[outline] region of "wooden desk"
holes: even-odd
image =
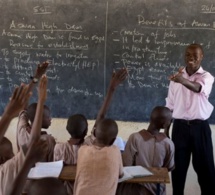
[[[134,183],[153,183],[157,184],[157,195],[161,194],[160,193],[160,183],[170,183],[170,180],[167,168],[149,168],[147,169],[153,173],[153,175],[149,176],[142,177],[138,178],[133,178],[125,181],[123,182]],[[69,181],[73,181],[75,180],[76,170],[76,166],[64,166],[62,171],[59,177],[59,179]]]

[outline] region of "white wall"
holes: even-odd
[[[66,120],[64,119],[52,119],[52,123],[50,129],[49,127],[48,132],[54,136],[58,142],[64,142],[68,140],[69,139],[69,135],[65,129],[66,125]],[[121,137],[125,140],[127,140],[130,134],[134,132],[138,131],[142,129],[147,128],[148,124],[147,123],[143,123],[125,122],[117,121],[119,128],[119,136]],[[191,165],[188,172],[187,180],[185,190],[185,195],[195,194],[196,195],[200,195],[200,190],[198,184],[196,175],[193,169],[192,165]],[[11,123],[6,135],[11,141],[13,144],[14,150],[16,153],[16,131],[17,119],[14,119]],[[211,124],[212,132],[213,146],[215,151],[215,126]],[[171,195],[172,191],[171,184],[167,184],[167,195]],[[94,123],[94,121],[88,121],[89,129],[88,134],[91,130]],[[215,152],[214,155],[215,157]]]

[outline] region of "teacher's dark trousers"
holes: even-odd
[[[215,170],[213,153],[213,149],[211,135],[211,130],[207,120],[204,121],[200,120],[194,120],[188,121],[179,119],[175,119],[173,125],[172,135],[172,139],[175,145],[175,168],[172,172],[173,195],[183,195],[187,172],[189,166],[191,155],[192,153],[192,161],[194,169],[197,174],[198,180],[201,190],[201,195],[215,195]]]

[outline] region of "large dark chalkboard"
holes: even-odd
[[[108,112],[108,116],[118,120],[135,121],[147,121],[152,108],[157,105],[164,105],[169,83],[168,76],[177,71],[180,66],[184,66],[184,51],[187,45],[194,42],[202,44],[206,55],[201,65],[215,76],[214,62],[215,40],[215,6],[212,1],[181,0],[177,1],[163,0],[112,0],[108,1],[96,0],[42,0],[0,0],[0,101],[0,112],[2,113],[13,88],[21,82],[29,82],[29,78],[33,73],[38,63],[47,60],[51,63],[47,73],[49,81],[47,105],[51,108],[53,117],[60,117],[65,118],[74,113],[81,113],[90,119],[94,119],[101,105],[113,70],[126,67],[129,73],[128,79],[119,87],[114,95],[112,104]],[[215,106],[215,91],[213,89],[210,100]],[[215,124],[215,114],[212,114],[210,121]],[[31,101],[36,101],[37,97],[35,93]]]

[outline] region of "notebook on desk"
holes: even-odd
[[[38,179],[50,177],[58,178],[62,170],[63,166],[63,161],[61,160],[62,161],[48,162],[40,162],[35,164],[35,167],[31,168],[28,175],[28,179]]]
[[[141,177],[153,175],[154,174],[145,168],[141,166],[126,166],[122,168],[124,169],[123,170],[124,174],[122,178],[120,178],[118,182],[123,182],[123,181],[131,179],[137,177]]]

